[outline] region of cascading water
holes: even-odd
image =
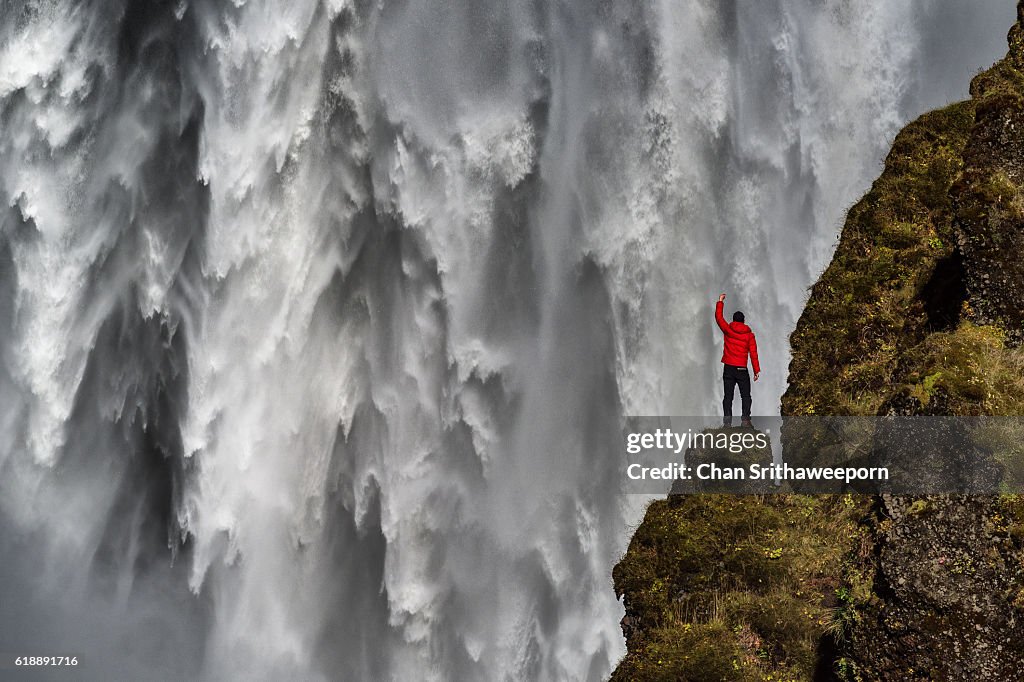
[[[970,74],[1000,56],[1014,3],[900,2],[460,2],[9,0],[0,6],[0,427],[0,651],[78,652],[88,679],[600,679],[624,651],[609,574],[637,513],[620,494],[614,438],[623,414],[695,414],[715,410],[718,366],[709,304],[724,289],[757,330],[766,368],[754,411],[773,413],[785,382],[787,340],[808,286],[827,259],[844,209],[866,186],[895,131],[915,113],[964,95]]]

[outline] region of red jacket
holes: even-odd
[[[760,371],[755,335],[745,323],[735,321],[727,323],[723,314],[723,302],[719,301],[716,305],[715,315],[717,324],[725,335],[722,363],[733,366],[742,367],[747,367],[747,355],[749,354],[754,373],[759,375]]]

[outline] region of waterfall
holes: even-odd
[[[0,4],[0,458],[0,651],[80,655],[83,679],[598,680],[624,652],[610,573],[637,518],[637,502],[621,495],[615,441],[623,414],[698,414],[716,411],[719,367],[710,304],[724,290],[758,334],[765,377],[755,388],[755,413],[777,413],[788,361],[788,340],[808,288],[829,258],[845,209],[866,189],[896,131],[917,113],[965,96],[969,77],[1004,53],[1013,1],[966,7],[954,0],[701,2],[232,0],[8,0]]]

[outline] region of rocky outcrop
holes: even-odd
[[[966,282],[974,318],[983,324],[997,324],[1008,332],[1011,342],[1020,344],[1024,330],[1024,299],[1020,291],[1024,278],[1024,260],[1020,257],[1024,225],[1024,81],[1024,31],[1021,20],[1022,6],[1018,7],[1018,22],[1009,33],[1010,50],[1006,58],[990,70],[979,75],[971,83],[971,93],[976,113],[969,141],[963,155],[964,170],[952,193],[957,210],[955,223],[958,248],[963,258]]]
[[[824,636],[853,598],[840,580],[850,544],[863,532],[856,522],[865,513],[864,500],[848,496],[693,494],[673,496],[651,504],[627,551],[613,572],[616,592],[625,599],[626,614],[622,624],[629,652],[612,675],[614,681],[657,680],[803,680],[827,673],[834,657],[830,638]]]
[[[944,497],[914,498],[886,496],[879,500],[865,537],[874,549],[858,564],[850,567],[842,578],[845,583],[860,582],[867,588],[851,606],[846,630],[838,643],[840,659],[855,680],[1018,680],[1024,668],[1024,604],[1021,600],[1021,539],[1013,534],[1015,523],[1002,501],[991,497]]]
[[[1018,255],[1024,219],[1024,50],[1020,18],[1010,32],[1008,56],[972,81],[972,100],[926,115],[906,128],[895,141],[882,176],[850,213],[835,259],[815,287],[792,340],[791,386],[782,402],[788,413],[946,415],[1021,414],[1024,402],[1022,341],[1024,262]],[[1017,679],[1024,666],[1022,547],[1019,532],[1020,504],[1016,497],[882,497],[873,501],[872,513],[862,525],[871,549],[846,567],[842,579],[854,595],[836,640],[836,669],[852,679],[933,680]],[[817,385],[811,380],[820,363],[843,368],[837,381]],[[848,341],[841,350],[820,330],[831,323]]]

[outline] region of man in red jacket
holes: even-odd
[[[760,370],[755,336],[751,329],[744,322],[744,314],[738,311],[734,312],[732,323],[726,323],[723,313],[724,301],[727,296],[723,293],[719,297],[715,311],[716,322],[724,335],[724,352],[721,360],[724,365],[723,377],[724,383],[724,397],[723,404],[724,414],[723,425],[730,426],[732,422],[732,406],[735,388],[738,384],[740,390],[742,410],[742,426],[751,427],[751,386],[747,366],[747,358],[749,354],[756,382],[759,378]]]

